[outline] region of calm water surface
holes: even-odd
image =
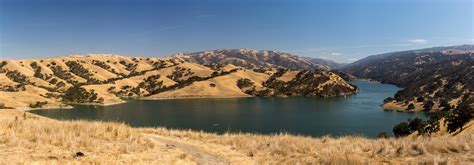
[[[386,97],[392,96],[400,89],[393,85],[373,83],[361,81],[352,82],[360,88],[360,93],[346,97],[326,98],[297,97],[279,98],[247,98],[225,99],[193,99],[171,100],[155,100],[151,101],[135,100],[122,104],[104,107],[96,106],[77,106],[73,109],[63,110],[42,110],[32,111],[32,113],[58,119],[79,119],[124,122],[136,127],[161,126],[171,128],[201,130],[220,133],[229,132],[248,132],[266,134],[284,132],[314,136],[321,136],[329,134],[334,136],[347,135],[359,135],[374,137],[377,133],[384,132],[391,134],[393,126],[400,122],[417,117],[426,118],[424,113],[405,113],[383,110],[378,107]]]

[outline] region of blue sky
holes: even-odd
[[[182,52],[190,52],[223,48],[242,48],[285,51],[298,55],[331,59],[340,62],[350,62],[370,55],[392,51],[431,47],[474,43],[474,0],[468,0],[299,0],[165,0],[127,0],[0,0],[0,59],[9,59],[51,57],[72,54],[99,53],[109,53],[136,56],[162,56]]]

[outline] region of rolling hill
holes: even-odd
[[[386,83],[394,84],[404,88],[400,91],[392,98],[387,98],[384,103],[384,108],[388,109],[417,111],[448,110],[453,109],[460,105],[466,104],[472,107],[474,103],[473,99],[474,85],[474,64],[474,45],[459,45],[461,46],[442,47],[387,53],[379,55],[370,56],[350,64],[342,68],[341,71],[351,74],[357,77],[373,79]]]
[[[334,73],[327,71],[301,71],[269,67],[268,68],[250,69],[229,64],[225,65],[202,65],[186,61],[179,58],[152,58],[130,57],[106,54],[90,54],[86,55],[75,55],[53,58],[21,60],[6,60],[0,61],[0,107],[21,109],[66,107],[70,104],[87,104],[106,105],[124,102],[122,98],[157,99],[196,98],[208,98],[266,96],[309,96],[326,97],[350,94],[357,92],[357,88],[346,82]]]

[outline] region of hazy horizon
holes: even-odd
[[[284,0],[272,1],[229,1],[192,1],[188,0],[170,1],[165,0],[161,1],[110,1],[106,0],[92,1],[64,1],[0,0],[0,59],[20,59],[62,56],[72,54],[115,54],[131,56],[158,57],[185,52],[194,52],[219,49],[234,49],[245,48],[249,49],[282,51],[301,56],[327,59],[342,63],[349,63],[368,56],[387,52],[418,49],[439,46],[448,46],[474,43],[474,26],[473,1],[467,0],[443,1],[413,0],[363,1],[359,0],[339,1],[288,1]]]
[[[179,53],[192,53],[209,51],[220,50],[218,49],[214,49],[212,50],[204,50],[193,52],[179,52],[171,54],[154,56],[133,55],[125,54],[104,53],[90,53],[72,54],[68,54],[53,56],[44,56],[36,57],[24,58],[20,57],[16,58],[14,57],[10,58],[9,59],[7,55],[5,59],[0,53],[0,60],[14,60],[31,59],[52,58],[67,56],[72,55],[115,55],[131,57],[166,57],[175,55]],[[358,61],[343,62],[335,60],[316,57],[312,57],[301,55],[295,54],[291,54],[302,57],[306,57],[318,59],[328,60],[341,64],[349,64]],[[448,47],[455,46],[470,45],[474,46],[474,44],[461,44],[459,45],[452,45],[438,46],[419,48],[421,49],[439,47]],[[361,57],[359,60],[373,55],[378,55],[386,53],[391,53],[389,52],[382,52],[384,53],[373,54]],[[249,49],[247,48],[219,48],[222,49],[229,49],[227,50],[234,49]],[[410,49],[408,50],[404,50],[390,51],[392,52],[403,51],[416,50],[418,49]],[[275,50],[257,50],[258,51],[277,51]],[[278,51],[280,52],[284,52],[286,51]],[[256,50],[256,49],[250,49],[252,50]]]

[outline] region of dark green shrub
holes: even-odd
[[[8,71],[6,74],[7,77],[13,81],[23,85],[29,84],[30,83],[27,77],[28,76],[23,75],[23,74],[15,70],[13,71]]]
[[[408,123],[406,122],[402,122],[398,124],[393,128],[393,132],[396,137],[403,137],[408,135],[411,134],[410,128]]]
[[[67,61],[66,64],[69,68],[69,70],[70,72],[83,78],[86,79],[88,84],[96,84],[100,83],[100,81],[94,78],[93,79],[93,74],[91,73],[79,63],[75,61]]]
[[[41,68],[37,68],[35,71],[34,76],[35,77],[42,79],[46,79],[46,78],[41,72]]]
[[[96,91],[90,90],[92,91],[87,91],[87,90],[81,87],[77,86],[73,86],[66,90],[66,92],[62,95],[63,101],[74,103],[94,103],[97,98],[97,93],[94,92]]]
[[[44,104],[45,106],[48,102],[46,101],[42,102],[38,101],[34,104],[30,104],[29,107],[32,108],[42,108],[43,106]]]
[[[440,112],[434,112],[429,114],[430,117],[426,123],[427,123],[427,127],[426,125],[424,132],[426,134],[431,134],[436,132],[439,131],[440,127],[440,120],[444,117],[444,113]]]
[[[50,68],[55,76],[66,81],[67,82],[72,84],[76,84],[77,83],[74,79],[73,81],[73,75],[65,70],[60,66],[50,66]]]
[[[408,127],[409,125],[410,132],[413,132],[418,131],[420,135],[425,133],[425,128],[427,125],[427,123],[421,119],[420,118],[416,118],[410,121]]]
[[[432,100],[428,100],[428,102],[427,100],[423,107],[425,112],[426,110],[427,112],[431,110],[434,105],[434,102]]]
[[[445,121],[447,126],[448,132],[452,133],[453,132],[457,131],[459,128],[462,132],[464,125],[474,118],[474,108],[472,108],[467,102],[466,104],[462,104],[457,107],[459,108],[457,108],[448,114]]]
[[[376,137],[379,138],[388,138],[389,137],[387,133],[385,132],[382,132],[378,133]]]
[[[421,96],[418,96],[416,100],[418,101],[416,102],[423,102],[424,100],[425,99]]]
[[[265,73],[266,70],[262,68],[256,68],[258,69],[253,69],[254,72],[263,73]]]
[[[247,94],[252,95],[256,95],[257,93],[256,88],[254,84],[254,82],[247,78],[243,78],[238,80],[236,85],[241,89],[241,91]]]
[[[0,73],[5,73],[6,71],[6,70],[2,68],[8,64],[8,62],[4,61],[2,61],[0,64]]]
[[[11,107],[4,106],[6,105],[4,103],[0,103],[0,109],[14,109]]]
[[[387,97],[389,98],[383,99],[385,100],[382,102],[387,103],[394,101],[395,99],[391,97]]]

